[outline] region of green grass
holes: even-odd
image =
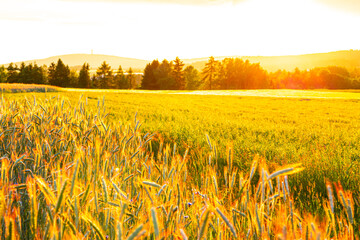
[[[255,155],[265,156],[268,167],[271,171],[280,166],[292,163],[302,163],[306,170],[291,179],[290,184],[296,188],[295,198],[314,199],[313,201],[302,201],[302,207],[315,213],[322,212],[322,208],[316,197],[326,197],[326,190],[323,183],[327,180],[334,182],[341,182],[344,188],[352,191],[356,200],[359,198],[359,187],[360,177],[359,173],[360,143],[360,93],[353,91],[312,91],[278,90],[222,91],[207,91],[200,94],[194,92],[158,91],[117,91],[111,90],[69,91],[60,93],[48,93],[47,96],[64,96],[75,104],[82,93],[87,100],[89,105],[95,108],[97,104],[105,99],[105,104],[110,120],[123,123],[134,117],[136,113],[142,124],[143,132],[157,132],[166,143],[176,143],[181,154],[188,148],[194,161],[192,170],[201,171],[196,163],[197,159],[201,159],[208,148],[205,134],[208,134],[212,142],[217,145],[221,167],[226,166],[226,147],[232,148],[234,157],[234,164],[243,169],[249,169]],[[41,98],[46,94],[38,94],[5,95],[9,98],[20,98],[34,95]]]

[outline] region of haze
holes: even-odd
[[[97,53],[144,59],[173,59],[177,56],[184,58],[239,55],[250,56],[288,55],[324,52],[349,49],[360,49],[360,36],[357,27],[360,23],[360,4],[350,0],[246,0],[231,1],[221,0],[199,0],[195,1],[165,0],[150,1],[144,0],[131,1],[121,0],[98,1],[74,0],[1,0],[0,23],[2,30],[0,41],[0,64],[72,53]]]

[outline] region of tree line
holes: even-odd
[[[139,88],[141,75],[136,75],[130,67],[125,73],[120,65],[116,71],[111,69],[111,66],[104,61],[101,66],[97,69],[96,73],[91,76],[89,63],[84,63],[79,71],[71,70],[69,66],[64,64],[60,58],[56,63],[52,62],[48,68],[46,65],[40,66],[31,63],[27,65],[23,62],[19,67],[11,62],[8,67],[0,66],[0,83],[17,83],[40,84],[47,84],[60,87],[85,88],[126,89]]]
[[[327,67],[320,67],[302,71],[297,68],[291,72],[280,70],[276,72],[268,74],[268,78],[269,82],[271,88],[277,89],[281,88],[294,89],[318,89],[322,88],[327,89],[360,89],[360,69],[357,68],[352,70],[343,67],[333,66]]]
[[[186,66],[178,57],[172,61],[164,60],[161,62],[154,60],[145,67],[143,74],[135,74],[130,67],[125,73],[120,65],[115,71],[104,61],[100,67],[98,67],[96,73],[90,74],[90,64],[84,63],[79,71],[72,70],[59,59],[57,63],[51,63],[49,67],[30,63],[27,65],[23,63],[19,66],[10,63],[7,68],[0,66],[0,82],[5,83],[23,83],[46,84],[62,87],[85,88],[120,89],[139,89],[160,90],[193,90],[202,89],[206,90],[245,89],[279,89],[283,88],[290,89],[356,89],[360,88],[360,69],[349,70],[343,67],[333,66],[317,68],[302,71],[297,68],[293,71],[277,70],[279,71],[269,73],[261,67],[259,63],[251,63],[247,60],[243,60],[239,58],[226,58],[220,61],[216,61],[214,57],[210,57],[201,72],[191,66]]]
[[[146,66],[143,77],[142,86],[143,89],[169,89],[184,90],[207,89],[211,90],[216,89],[240,89],[263,88],[268,87],[265,70],[261,68],[259,64],[252,64],[247,61],[244,61],[238,58],[228,58],[221,61],[216,61],[212,56],[210,58],[201,72],[197,70],[191,65],[183,69],[184,63],[177,57],[172,63],[164,59],[160,64],[158,60],[154,60]]]
[[[342,89],[360,89],[360,69],[355,69],[351,71],[346,68],[337,66],[321,67],[301,71],[297,68],[292,71],[280,70],[269,73],[262,68],[259,63],[251,63],[247,60],[243,60],[239,58],[226,58],[221,61],[217,61],[211,56],[200,73],[191,65],[182,70],[184,64],[177,58],[172,63],[164,59],[161,63],[156,59],[146,66],[143,77],[142,86],[143,89],[184,89],[188,90],[201,89],[207,90],[246,89]]]

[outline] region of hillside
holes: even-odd
[[[63,62],[71,67],[76,68],[80,68],[85,62],[89,63],[91,69],[95,69],[101,65],[103,61],[106,61],[113,69],[117,69],[120,64],[125,71],[130,67],[134,69],[143,69],[149,61],[131,58],[127,58],[115,56],[108,55],[92,54],[67,54],[69,55],[64,55],[49,57],[50,58],[32,60],[24,61],[25,64],[27,64],[35,62],[39,65],[45,65],[49,66],[53,62],[57,62],[60,57]],[[20,64],[20,61],[15,64]]]
[[[259,63],[265,69],[270,72],[282,69],[291,71],[297,67],[301,70],[309,69],[314,67],[339,66],[350,68],[356,68],[360,67],[360,50],[347,50],[345,51],[340,51],[325,53],[320,53],[300,55],[278,56],[227,56],[215,57],[215,59],[220,60],[229,57],[238,57],[243,59],[247,59],[252,63]],[[89,62],[91,69],[95,69],[100,66],[103,61],[106,61],[113,69],[117,69],[121,65],[124,70],[125,70],[131,67],[138,72],[143,70],[150,61],[145,60],[107,55],[91,54],[71,54],[67,55],[63,55],[51,57],[43,59],[24,61],[27,64],[35,62],[39,65],[49,65],[53,62],[56,62],[60,57],[64,63],[75,69],[79,69],[84,62]],[[191,59],[182,59],[186,65],[192,65],[199,70],[203,68],[208,59],[209,58],[195,58]],[[20,64],[20,61],[15,64]]]
[[[301,70],[311,69],[316,67],[339,66],[350,68],[360,68],[360,50],[347,50],[345,51],[340,51],[325,53],[320,53],[300,55],[278,56],[230,56],[233,57],[238,57],[244,59],[248,59],[252,63],[260,63],[261,66],[268,71],[272,72],[281,69],[292,71],[297,67]],[[208,59],[206,58],[201,58],[197,59],[187,59],[183,61],[186,63],[191,63],[195,68],[199,69],[203,68]],[[224,56],[222,57],[215,57],[216,60],[221,60],[228,57]]]

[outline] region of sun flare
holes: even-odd
[[[354,28],[360,23],[360,15],[336,9],[315,0],[301,0],[292,1],[280,0],[268,1],[264,0],[222,1],[216,4],[206,4],[205,0],[197,4],[175,4],[164,1],[153,2],[149,1],[84,1],[36,0],[32,1],[18,0],[3,0],[0,12],[0,22],[3,32],[9,33],[1,41],[0,49],[2,53],[0,63],[4,63],[41,58],[69,53],[97,53],[144,59],[174,59],[177,55],[181,58],[189,58],[215,56],[286,55],[324,52],[359,48],[360,36]]]

